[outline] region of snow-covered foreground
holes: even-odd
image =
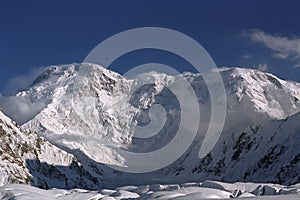
[[[0,188],[0,199],[29,199],[33,200],[37,199],[41,200],[60,199],[68,199],[77,200],[88,199],[93,200],[100,199],[104,200],[139,199],[145,200],[158,199],[162,200],[165,199],[187,200],[214,199],[227,199],[231,198],[244,199],[269,199],[280,200],[284,199],[293,200],[300,200],[300,185],[295,185],[289,187],[271,184],[239,183],[230,184],[213,181],[206,181],[199,183],[191,183],[168,185],[158,185],[160,184],[141,186],[130,186],[120,187],[113,190],[103,189],[99,191],[91,191],[78,189],[68,190],[55,189],[47,190],[43,190],[30,186],[13,184],[4,186]]]

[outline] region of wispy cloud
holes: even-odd
[[[21,96],[16,96],[14,95],[16,92],[26,88],[38,77],[45,68],[44,66],[39,68],[35,68],[31,69],[28,73],[14,78],[7,83],[3,96],[0,92],[0,107],[3,111],[3,112],[14,120],[19,124],[23,124],[31,119],[43,109],[46,105],[45,103],[38,101],[33,102],[30,98],[26,98]]]
[[[10,117],[14,120],[19,124],[23,124],[30,120],[31,119],[43,109],[47,105],[42,102],[33,102],[28,98],[12,96],[0,96],[0,106],[2,110],[3,108],[4,113]]]
[[[247,59],[251,59],[253,56],[249,54],[246,54],[242,56],[244,57],[242,58]]]
[[[292,38],[277,36],[271,35],[263,31],[258,29],[253,29],[255,30],[248,30],[243,32],[243,35],[248,37],[252,40],[263,44],[268,48],[273,51],[275,57],[279,59],[281,59],[293,61],[297,64],[293,65],[296,67],[300,67],[300,38]]]
[[[31,84],[33,83],[33,82],[41,73],[43,71],[47,68],[45,67],[40,67],[38,68],[32,68],[28,73],[15,77],[8,82],[5,87],[4,92],[5,93],[14,93],[14,92],[22,90],[26,88]]]
[[[263,71],[267,71],[268,69],[268,65],[266,64],[259,64],[258,67],[259,70]]]

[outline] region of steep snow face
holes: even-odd
[[[124,159],[117,154],[114,149],[108,146],[117,146],[125,148],[132,144],[132,138],[133,130],[137,123],[135,119],[138,115],[142,122],[145,111],[155,101],[154,96],[161,91],[166,83],[175,78],[164,75],[155,74],[148,78],[153,80],[158,84],[154,87],[148,86],[135,95],[141,98],[133,97],[132,99],[129,95],[131,88],[138,84],[143,78],[135,80],[127,80],[119,75],[96,65],[85,64],[79,65],[72,65],[66,69],[65,67],[60,68],[56,67],[48,69],[38,80],[29,90],[17,94],[25,98],[32,98],[38,101],[49,102],[46,108],[41,111],[36,117],[24,126],[25,127],[38,132],[52,142],[58,145],[62,144],[72,149],[79,149],[87,155],[95,160],[106,164],[117,165],[124,165]],[[78,77],[79,69],[81,73],[86,73],[78,83]],[[92,98],[92,101],[85,101],[85,97]],[[85,110],[77,110],[74,104],[81,108]],[[87,136],[90,141],[86,144]],[[48,75],[53,72],[53,77]],[[46,79],[41,82],[42,77]]]
[[[35,133],[30,131],[24,131],[13,121],[0,112],[0,135],[1,139],[0,146],[0,186],[10,183],[14,183],[31,184],[43,188],[50,188],[54,187],[69,188],[77,187],[90,188],[99,188],[99,183],[97,179],[90,176],[89,173],[82,169],[74,156],[54,146],[44,139]]]
[[[109,164],[118,164],[121,162],[114,150],[102,144],[106,144],[125,145],[130,143],[130,128],[132,119],[134,115],[130,113],[129,105],[123,105],[119,103],[123,101],[126,93],[129,89],[129,82],[117,74],[94,65],[83,65],[75,65],[49,68],[46,72],[42,74],[29,90],[17,94],[26,97],[32,97],[38,101],[48,102],[47,107],[40,112],[35,118],[28,123],[25,127],[35,130],[57,145],[62,144],[72,149],[79,149],[89,156],[99,161]],[[74,109],[74,102],[85,103],[84,99],[79,99],[86,96],[96,98],[97,104],[95,108],[88,105],[80,105],[85,108],[85,112],[77,112]],[[87,68],[87,75],[80,86],[74,85],[80,68]],[[95,143],[85,143],[84,141],[89,134],[91,140],[95,139]],[[121,105],[125,108],[114,109],[114,105]],[[95,154],[102,157],[95,158]]]
[[[271,144],[267,142],[269,138],[264,131],[271,133],[273,129],[282,133],[278,135],[287,135],[275,125],[254,133],[256,129],[270,123],[269,121],[283,119],[298,112],[300,108],[300,84],[283,81],[272,75],[254,70],[235,68],[222,69],[220,72],[224,82],[227,98],[227,116],[222,135],[215,149],[202,160],[198,158],[199,148],[210,118],[210,95],[201,74],[194,74],[186,73],[175,77],[156,73],[145,74],[132,80],[128,80],[118,74],[93,64],[73,64],[75,65],[54,66],[48,69],[34,82],[30,88],[17,94],[17,96],[30,99],[34,102],[42,102],[46,105],[35,117],[23,126],[37,132],[58,146],[76,155],[85,168],[96,175],[105,174],[107,178],[127,177],[136,177],[132,175],[128,175],[105,168],[100,163],[118,166],[126,166],[126,159],[120,155],[116,149],[124,149],[136,152],[149,152],[159,149],[165,145],[173,138],[177,131],[180,118],[180,106],[173,93],[168,90],[167,86],[179,79],[187,80],[192,86],[197,96],[200,107],[202,117],[200,123],[199,136],[196,141],[186,153],[176,162],[162,170],[148,174],[149,178],[170,180],[168,176],[180,180],[193,178],[204,179],[208,177],[233,181],[238,180],[253,180],[264,172],[258,165],[256,172],[247,171],[243,156],[246,155],[247,165],[257,165],[261,156],[267,156],[269,152],[277,155],[282,141],[289,139],[280,137]],[[166,111],[167,119],[162,132],[148,139],[134,138],[134,131],[138,125],[146,125],[150,122],[149,111],[154,104],[162,104]],[[287,164],[298,154],[291,148],[288,153],[278,157],[280,165]],[[145,85],[137,90],[131,95],[132,89],[145,79],[150,79],[154,84]],[[278,171],[277,166],[270,177],[262,176],[262,180],[273,180]],[[253,156],[258,159],[256,163],[249,162]],[[291,178],[287,181],[275,179],[284,183],[294,182]],[[92,97],[90,101],[82,101],[87,97]],[[78,152],[82,153],[92,159],[90,160]],[[254,140],[251,144],[247,144],[249,140]],[[80,77],[80,72],[86,75]],[[232,174],[238,170],[239,174]],[[287,154],[289,158],[285,160]]]
[[[262,72],[261,71],[238,68],[234,68],[221,72],[224,79],[224,83],[226,84],[226,88],[229,94],[235,94],[233,97],[230,95],[227,101],[232,103],[232,98],[236,98],[239,103],[243,106],[242,108],[253,106],[256,112],[262,112],[274,119],[283,119],[299,111],[300,89],[300,83],[288,82],[280,79],[271,74]],[[236,105],[229,105],[233,107]]]

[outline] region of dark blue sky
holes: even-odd
[[[137,1],[133,0],[119,1],[31,1],[1,0],[0,8],[0,91],[4,91],[12,78],[28,73],[31,69],[41,66],[78,62],[82,62],[88,53],[100,42],[113,35],[125,30],[140,27],[152,26],[170,28],[186,34],[199,42],[210,54],[218,66],[245,66],[251,68],[256,68],[260,67],[285,79],[300,81],[300,68],[295,67],[300,63],[300,49],[295,48],[300,37],[300,4],[296,1],[263,1],[259,0],[239,1],[185,1],[167,0]],[[134,56],[124,60],[124,65],[129,66],[141,62],[150,61],[154,62],[162,60],[158,52],[150,52],[150,56],[140,60],[143,56]],[[172,56],[164,56],[164,58],[174,61]],[[121,60],[118,64],[122,64]]]

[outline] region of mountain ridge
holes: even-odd
[[[157,73],[143,74],[140,79],[147,78],[152,79],[155,85],[147,85],[138,92],[133,94],[132,98],[127,97],[131,86],[138,83],[139,79],[127,80],[120,75],[96,65],[87,64],[73,64],[48,68],[28,89],[20,92],[15,96],[27,99],[34,103],[38,102],[45,104],[37,115],[22,127],[26,129],[30,129],[38,133],[60,148],[77,157],[78,161],[87,172],[101,179],[102,183],[107,185],[144,184],[146,183],[138,180],[141,176],[151,182],[167,182],[211,179],[231,182],[238,181],[269,181],[284,184],[293,184],[300,180],[296,172],[299,166],[298,157],[299,153],[294,146],[300,140],[297,134],[298,127],[295,122],[299,119],[300,102],[300,84],[281,80],[270,74],[254,70],[237,68],[223,69],[219,70],[224,81],[227,98],[227,116],[221,137],[212,152],[202,159],[197,156],[203,136],[209,122],[209,117],[202,119],[200,123],[199,135],[189,149],[179,159],[169,166],[157,171],[145,174],[129,174],[117,171],[108,167],[110,165],[123,165],[127,162],[110,146],[143,152],[156,150],[168,143],[178,128],[176,124],[179,115],[178,104],[166,87],[178,78],[182,78],[188,81],[196,92],[197,98],[204,116],[210,116],[210,104],[209,93],[201,74],[185,73],[176,77]],[[149,139],[146,144],[144,140],[133,138],[133,130],[139,124],[147,124],[149,120],[149,108],[156,103],[161,103],[168,106],[167,110],[170,120],[166,122],[165,133]],[[91,115],[81,115],[73,109],[74,98],[80,94],[87,94],[97,100],[97,107],[87,107],[87,111],[93,111]],[[87,67],[92,69],[86,72],[88,76],[85,83],[89,86],[87,90],[83,90],[79,87],[74,86],[80,67]],[[104,146],[97,143],[84,143],[86,134],[90,134],[92,138],[98,137],[96,141],[105,141]],[[294,127],[287,134],[283,128]],[[269,170],[268,176],[263,174]],[[130,100],[124,104],[124,99]],[[252,163],[251,158],[257,160]],[[273,162],[268,157],[275,159]],[[274,138],[270,142],[269,138]]]
[[[98,188],[96,179],[93,184],[88,182],[92,182],[89,174],[87,172],[83,178],[82,172],[85,170],[80,169],[80,165],[75,156],[64,151],[51,144],[47,140],[36,133],[28,130],[24,130],[13,121],[7,117],[0,111],[0,133],[1,137],[0,152],[0,185],[2,186],[9,183],[27,184],[46,189],[55,187],[58,188],[71,188],[75,187],[92,188]]]

